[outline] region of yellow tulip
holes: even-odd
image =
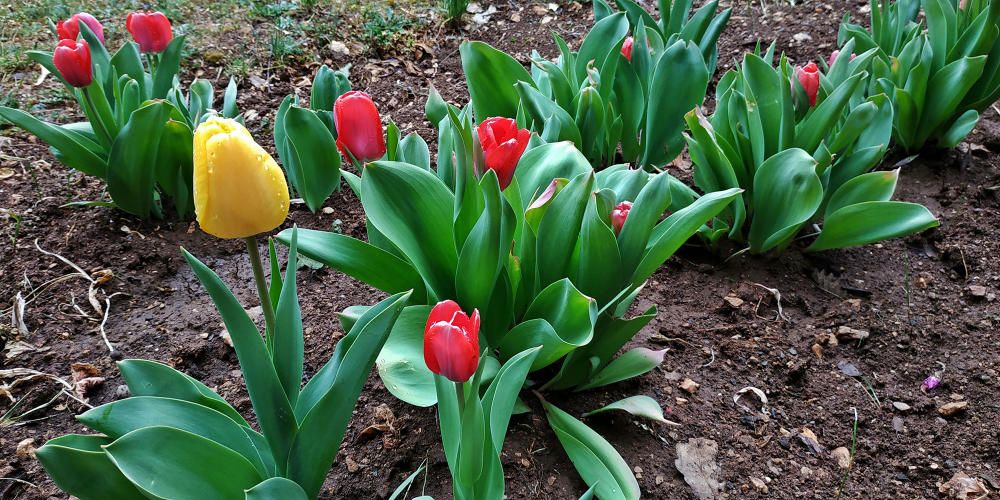
[[[247,129],[234,120],[212,117],[198,126],[194,134],[194,200],[197,219],[203,231],[219,238],[245,238],[275,229],[286,219],[289,207],[289,194],[283,171],[267,152],[255,142]]]

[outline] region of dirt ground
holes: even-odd
[[[723,495],[733,498],[937,498],[939,485],[961,470],[1000,491],[1000,335],[1000,303],[994,299],[1000,286],[1000,118],[993,109],[958,151],[925,154],[903,167],[896,198],[925,204],[942,221],[941,227],[916,236],[861,248],[806,255],[794,247],[780,257],[739,257],[725,261],[696,247],[685,248],[657,273],[640,296],[638,306],[658,305],[660,315],[638,335],[635,344],[668,349],[663,366],[641,378],[581,394],[552,394],[548,400],[577,416],[629,395],[652,395],[679,426],[667,426],[621,414],[605,414],[585,419],[623,453],[647,498],[696,498],[675,466],[676,445],[697,437],[716,441]],[[246,415],[252,413],[233,350],[224,342],[220,317],[178,252],[182,245],[218,272],[248,307],[256,304],[250,267],[240,242],[217,240],[199,231],[195,223],[170,221],[145,223],[108,208],[63,208],[66,202],[101,198],[102,184],[58,164],[45,147],[21,132],[5,128],[0,136],[0,166],[14,171],[0,182],[0,206],[8,215],[0,230],[0,311],[6,326],[17,294],[30,298],[24,316],[29,335],[8,331],[0,369],[28,368],[70,380],[72,363],[91,363],[106,381],[86,394],[92,406],[123,398],[125,388],[101,335],[101,318],[88,301],[89,282],[47,251],[57,253],[90,274],[108,270],[114,277],[97,287],[97,299],[111,301],[104,332],[122,356],[164,361],[206,382]],[[439,26],[426,27],[408,50],[378,58],[327,52],[332,67],[351,63],[354,87],[368,92],[404,132],[417,131],[432,144],[436,135],[422,116],[428,88],[432,83],[450,102],[467,101],[457,45],[464,38],[485,40],[526,62],[532,48],[553,57],[552,29],[577,46],[592,22],[589,3],[533,4],[499,1],[489,23],[451,31]],[[411,407],[393,398],[372,373],[321,498],[384,498],[426,459],[429,471],[413,487],[436,498],[450,498],[450,479],[439,441],[435,410]],[[52,402],[22,420],[0,419],[0,498],[64,498],[28,450],[64,433],[85,431],[73,418],[84,405],[59,394],[59,383],[43,376],[14,387],[10,399],[0,391],[0,413],[22,400],[14,414]],[[857,21],[867,19],[867,1],[797,4],[738,4],[720,43],[719,76],[759,40],[773,41],[796,62],[825,58],[835,45],[836,29],[845,10]],[[577,498],[586,488],[546,424],[537,401],[529,401],[535,412],[513,418],[503,456],[508,498]],[[382,294],[329,269],[302,269],[299,286],[306,331],[307,375],[326,361],[342,332],[334,314],[349,305],[374,303]],[[259,141],[273,151],[269,122],[282,96],[293,91],[305,96],[315,64],[301,64],[274,71],[262,82],[241,84],[240,108],[257,114],[247,122]],[[334,228],[357,237],[364,234],[364,216],[358,201],[347,189],[333,195],[318,215],[296,204],[284,227]],[[830,453],[840,446],[856,452],[848,473]],[[750,394],[736,402],[734,396],[748,386],[767,394],[767,414]],[[922,392],[921,381],[943,371],[940,387]],[[5,92],[27,94],[35,72]],[[944,417],[940,406],[965,401],[966,409]],[[241,31],[217,45],[239,46]],[[672,173],[689,179],[682,160]],[[203,77],[217,74],[210,64],[201,69]]]

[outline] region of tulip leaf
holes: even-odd
[[[956,111],[962,100],[983,72],[987,58],[986,56],[962,58],[946,65],[934,74],[927,84],[931,98],[927,99],[921,114],[916,142],[921,145],[924,140],[945,123]],[[943,89],[939,92],[934,92],[935,89]]]
[[[661,173],[652,177],[638,194],[630,211],[618,236],[618,243],[621,250],[621,257],[623,268],[627,270],[635,269],[638,265],[647,246],[654,227],[658,223],[664,212],[671,204],[670,175],[666,173]]]
[[[243,500],[245,490],[264,480],[250,462],[236,452],[212,440],[172,427],[155,426],[138,429],[119,438],[103,449],[125,476],[149,494],[164,498],[197,498],[202,499]]]
[[[168,93],[174,85],[174,80],[180,72],[180,61],[185,41],[185,36],[181,35],[173,38],[167,46],[159,56],[159,61],[153,74],[153,84],[151,98],[156,99],[161,99],[166,98]]]
[[[125,42],[119,49],[110,60],[111,65],[119,76],[128,75],[137,85],[140,90],[141,102],[148,99],[148,90],[145,85],[146,76],[138,46],[133,42]]]
[[[536,249],[537,255],[537,267],[540,287],[545,287],[567,275],[571,258],[580,234],[581,226],[589,197],[594,185],[594,176],[592,172],[579,175],[573,179],[555,195],[538,224],[537,234],[545,236],[537,239]]]
[[[107,166],[107,189],[117,206],[123,210],[144,219],[148,219],[154,203],[155,170],[150,165],[157,165],[160,139],[163,134],[168,117],[170,104],[163,101],[149,103],[133,112],[129,120],[121,129],[112,146]]]
[[[659,403],[654,399],[648,396],[642,395],[637,395],[622,399],[595,410],[588,412],[582,416],[587,417],[608,411],[617,410],[624,411],[633,415],[660,422],[668,422],[664,417],[663,411]]]
[[[525,152],[521,158],[515,171],[515,177],[521,200],[526,203],[534,199],[544,191],[555,178],[574,179],[579,175],[593,170],[589,162],[570,142],[557,142],[543,145]]]
[[[629,27],[628,19],[624,13],[617,13],[598,21],[584,39],[577,54],[575,72],[578,81],[584,81],[587,77],[587,67],[591,64],[597,68],[602,68],[607,58],[627,35]]]
[[[193,196],[192,192],[193,186],[193,135],[191,130],[184,122],[168,119],[163,125],[155,160],[156,181],[161,187],[173,200],[178,214],[181,218],[185,218],[194,211]]]
[[[868,201],[843,207],[829,215],[824,221],[822,233],[806,250],[815,251],[863,245],[874,242],[913,234],[941,224],[928,209],[918,204],[892,201]]]
[[[403,310],[376,361],[379,375],[389,392],[403,401],[415,406],[424,407],[433,406],[437,401],[434,385],[433,373],[426,367],[423,355],[423,340],[425,324],[430,311],[430,306],[411,306]]]
[[[491,117],[505,117],[512,118],[516,116],[518,104],[520,100],[513,86],[520,81],[529,85],[533,85],[531,76],[517,60],[485,43],[476,41],[466,41],[461,44],[460,49],[462,64],[477,123]]]
[[[236,118],[239,113],[237,105],[237,99],[238,87],[234,77],[231,77],[225,91],[223,99],[222,116],[226,118]]]
[[[782,249],[788,244],[799,230],[816,212],[822,203],[823,195],[822,182],[816,174],[816,161],[802,149],[792,148],[780,152],[764,161],[755,173],[753,191],[754,217],[750,227],[749,240],[751,251],[755,253],[762,253],[775,248]]]
[[[101,447],[111,443],[111,439],[102,436],[69,434],[50,440],[34,452],[47,473],[61,490],[68,494],[84,500],[118,499],[125,500],[143,500],[147,497],[131,482],[127,479],[104,452]]]
[[[77,417],[81,423],[116,440],[130,432],[146,427],[162,426],[179,429],[203,437],[237,452],[252,464],[259,474],[266,476],[274,473],[274,463],[263,437],[248,427],[241,426],[225,415],[205,406],[177,399],[146,396],[136,396],[109,403],[92,409]]]
[[[298,249],[301,254],[387,293],[396,293],[414,289],[414,301],[424,301],[426,296],[423,281],[411,264],[386,251],[360,240],[339,233],[305,229],[298,229]],[[278,241],[286,245],[291,243],[291,230],[285,230],[277,235]]]
[[[454,202],[454,197],[450,190],[431,172],[412,165],[396,162],[379,161],[367,164],[362,177],[361,198],[369,221],[407,256],[426,283],[429,298],[435,299],[455,296],[455,276],[458,258],[452,221]]]
[[[309,382],[301,393],[295,415],[301,423],[288,454],[287,477],[301,485],[311,499],[317,497],[341,444],[348,424],[365,383],[379,353],[383,348],[397,319],[410,298],[409,291],[392,296],[380,302],[364,313],[347,335],[339,341],[331,359]]]
[[[879,171],[860,175],[846,182],[832,195],[826,208],[827,217],[841,208],[858,203],[873,201],[886,201],[890,200],[895,189],[899,173],[899,169],[891,171]]]
[[[297,483],[283,477],[272,477],[264,481],[249,489],[245,493],[245,500],[308,500],[309,498],[303,489]]]
[[[520,105],[529,121],[529,128],[542,131],[542,138],[547,144],[562,141],[571,141],[578,149],[583,149],[584,145],[579,127],[571,115],[554,101],[540,92],[532,84],[525,82],[519,82],[514,86],[521,100]]]
[[[502,357],[510,357],[531,347],[542,345],[542,349],[532,364],[532,370],[537,370],[553,363],[575,349],[591,341],[597,316],[597,305],[595,300],[580,293],[566,277],[548,286],[537,295],[525,311],[521,322],[506,334],[499,347]]]
[[[639,485],[628,465],[611,444],[596,432],[572,416],[543,400],[543,406],[546,412],[549,423],[580,476],[588,485],[595,488],[596,496],[602,499],[613,499],[636,500],[640,497]]]
[[[426,170],[430,171],[430,155],[428,145],[421,136],[416,133],[410,133],[405,138],[400,141],[397,153],[399,161],[412,164],[420,167]]]
[[[0,106],[0,117],[34,135],[54,149],[59,151],[59,159],[68,166],[82,172],[106,180],[107,170],[107,160],[96,152],[101,151],[101,147],[79,134],[74,133],[62,127],[36,119],[28,113],[8,107]]]
[[[579,248],[574,257],[569,276],[583,294],[595,298],[599,306],[605,305],[624,285],[625,279],[619,245],[613,230],[608,225],[606,207],[599,209],[596,195],[590,195],[579,238]]]
[[[249,427],[249,425],[240,414],[227,403],[223,398],[199,381],[164,364],[155,361],[136,359],[129,359],[118,362],[118,368],[132,396],[151,396],[176,399],[192,402],[215,410],[225,415],[242,426]]]
[[[576,387],[576,391],[608,385],[647,373],[662,363],[666,350],[654,351],[647,348],[638,347],[628,351],[612,361],[605,367],[591,377],[589,381]]]
[[[294,407],[300,390],[304,359],[303,332],[301,312],[297,291],[296,274],[298,266],[298,228],[292,227],[286,271],[283,280],[278,273],[272,274],[272,280],[281,280],[281,288],[275,310],[275,320],[272,335],[272,357],[277,374],[290,404]]]
[[[260,426],[272,450],[279,470],[284,469],[287,451],[291,446],[296,430],[296,418],[260,333],[240,303],[215,272],[182,248],[183,255],[214,302],[232,339],[244,377],[248,393]]]
[[[958,117],[948,130],[939,138],[938,143],[939,147],[951,148],[955,148],[972,130],[978,122],[980,116],[976,110],[970,109]]]
[[[682,41],[677,41],[665,50],[656,62],[653,71],[651,85],[656,86],[683,75],[683,84],[676,85],[673,92],[655,92],[651,90],[646,109],[646,122],[643,130],[642,141],[644,148],[641,165],[661,166],[670,161],[680,153],[684,143],[682,133],[685,125],[684,116],[693,109],[701,105],[706,92],[709,79],[709,73],[698,46],[693,43]]]
[[[287,109],[283,117],[284,134],[287,142],[286,150],[287,156],[282,158],[290,181],[296,190],[303,198],[311,211],[316,212],[322,205],[334,190],[338,189],[340,185],[341,158],[339,154],[331,154],[337,147],[333,136],[314,111],[291,104]]]
[[[502,366],[483,396],[483,405],[488,421],[488,428],[491,436],[492,446],[498,456],[502,449],[510,419],[526,377],[535,359],[544,346],[537,346],[525,350],[513,356]]]

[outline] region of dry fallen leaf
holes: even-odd
[[[951,479],[939,487],[939,492],[944,494],[950,498],[961,500],[979,500],[987,498],[990,492],[984,483],[981,479],[971,477],[962,471],[955,473]]]
[[[948,417],[966,411],[968,407],[968,401],[958,401],[956,402],[952,402],[945,404],[938,408],[938,413],[943,416]]]
[[[28,438],[21,441],[17,444],[16,451],[16,455],[22,457],[29,457],[34,458],[36,449],[34,445],[34,438]]]
[[[675,466],[683,475],[686,483],[690,486],[697,497],[702,500],[716,499],[721,491],[722,485],[719,480],[721,469],[715,460],[718,450],[718,444],[713,440],[702,438],[694,438],[685,443],[677,443],[676,447],[677,457],[675,461]]]

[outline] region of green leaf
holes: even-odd
[[[235,118],[239,113],[237,105],[237,98],[238,88],[235,79],[231,77],[224,94],[222,112],[223,117],[230,118]]]
[[[661,173],[652,177],[635,198],[633,205],[618,237],[618,244],[620,248],[622,265],[625,270],[635,269],[638,265],[649,242],[654,226],[658,223],[664,212],[671,205],[670,180],[670,175],[666,173]]]
[[[537,346],[518,353],[511,357],[501,368],[483,396],[483,405],[491,438],[493,448],[497,454],[502,450],[510,418],[518,399],[518,395],[523,385],[528,372],[543,346]]]
[[[626,283],[618,241],[614,232],[605,221],[610,213],[606,208],[599,208],[596,195],[591,195],[584,218],[579,239],[579,248],[570,270],[569,277],[582,293],[595,298],[599,307],[605,305]]]
[[[420,473],[424,471],[426,467],[426,462],[405,478],[403,482],[401,482],[389,497],[388,500],[397,500],[408,491],[410,486]]]
[[[822,231],[817,239],[806,250],[817,251],[863,245],[879,241],[916,233],[941,224],[926,207],[912,203],[885,201],[871,201],[850,205],[835,211],[825,219]]]
[[[164,99],[174,84],[174,78],[180,73],[180,61],[185,41],[185,36],[181,35],[173,38],[164,50],[159,56],[159,61],[153,76],[152,98],[157,99]]]
[[[942,134],[938,141],[939,147],[951,148],[955,148],[972,130],[977,124],[979,119],[979,115],[974,109],[970,109],[958,117],[948,130]]]
[[[124,500],[143,500],[147,497],[123,475],[103,451],[102,447],[112,441],[104,436],[68,434],[52,439],[36,450],[35,455],[47,473],[61,490],[70,495],[85,500],[119,499]]]
[[[107,177],[108,191],[116,205],[125,211],[148,220],[154,201],[155,170],[149,167],[157,164],[161,136],[170,111],[169,104],[163,101],[156,101],[148,104],[136,110],[115,139],[111,149],[107,167]]]
[[[580,293],[566,277],[548,286],[537,295],[528,307],[522,318],[522,322],[509,331],[501,342],[499,349],[503,357],[511,357],[531,347],[542,346],[541,351],[534,360],[532,370],[540,369],[558,360],[574,349],[587,344],[593,337],[593,331],[597,316],[597,305],[595,300]]]
[[[586,79],[588,65],[592,64],[596,68],[602,68],[606,60],[613,50],[627,35],[629,27],[628,19],[624,13],[617,13],[598,21],[584,39],[577,54],[576,59],[575,73],[577,80],[582,82]]]
[[[339,189],[341,160],[339,154],[331,154],[337,147],[333,136],[314,111],[293,105],[287,109],[283,117],[284,132],[287,142],[286,150],[288,158],[282,158],[288,172],[288,177],[296,191],[302,196],[310,210],[315,213],[322,205],[334,190]]]
[[[608,365],[598,372],[587,382],[577,387],[576,391],[608,385],[647,373],[662,363],[666,350],[654,351],[647,348],[638,347],[628,351],[612,361]]]
[[[888,201],[894,193],[899,173],[899,169],[891,171],[881,171],[864,174],[847,181],[832,194],[826,209],[826,216],[828,216],[841,208],[858,203],[870,201]]]
[[[410,133],[405,138],[400,141],[397,154],[400,161],[418,166],[426,170],[430,170],[430,155],[428,146],[424,139],[416,133]]]
[[[129,389],[131,396],[151,396],[176,399],[192,402],[215,410],[225,415],[242,426],[249,427],[249,425],[238,412],[234,409],[220,396],[199,381],[164,364],[149,360],[129,359],[118,362],[118,368]]]
[[[617,451],[601,436],[583,423],[553,405],[543,401],[543,405],[547,415],[549,423],[580,476],[589,485],[596,488],[596,494],[600,499],[611,500],[615,499],[636,500],[640,495],[639,485],[628,465]]]
[[[380,302],[365,313],[354,326],[349,334],[339,341],[332,358],[309,382],[303,390],[296,408],[296,415],[301,421],[288,455],[287,477],[300,484],[311,498],[315,498],[318,494],[340,447],[345,432],[364,384],[397,319],[410,297],[407,291],[392,296]]]
[[[581,230],[583,218],[594,183],[594,173],[586,173],[577,176],[555,195],[538,224],[536,249],[537,253],[537,267],[540,287],[545,287],[567,275],[568,267]],[[517,349],[517,353],[524,349]]]
[[[425,407],[433,406],[437,401],[432,372],[426,367],[423,356],[423,338],[425,325],[431,308],[430,306],[411,306],[403,310],[376,362],[379,375],[389,392],[398,398],[414,406]]]
[[[414,290],[413,300],[423,302],[426,296],[422,279],[411,264],[381,249],[363,241],[342,234],[306,229],[298,229],[298,247],[301,254],[387,293],[397,293],[408,290]],[[277,235],[278,241],[286,245],[290,245],[291,235],[290,230],[285,230]]]
[[[482,42],[466,41],[461,44],[460,49],[462,65],[473,106],[477,123],[491,117],[505,117],[512,118],[516,116],[518,104],[520,100],[513,86],[518,82],[525,82],[529,85],[533,85],[531,76],[520,63],[508,55]]]
[[[542,131],[544,140],[549,143],[564,141],[570,141],[579,148],[584,148],[580,129],[572,116],[554,101],[540,92],[530,84],[525,82],[518,82],[514,87],[521,99],[520,104],[527,117],[531,119],[529,123],[529,128]]]
[[[515,171],[515,177],[521,200],[526,203],[536,198],[546,189],[553,179],[559,178],[566,179],[573,179],[582,174],[594,170],[586,158],[568,141],[548,144],[526,151],[520,160]]]
[[[802,226],[815,214],[823,200],[823,185],[815,171],[816,161],[806,152],[796,147],[782,151],[768,159],[759,167],[754,178],[753,202],[755,211],[749,234],[750,249],[754,253],[762,253],[775,248],[782,249],[789,243]]]
[[[59,126],[39,120],[25,112],[11,108],[0,106],[0,117],[36,136],[46,144],[59,151],[59,159],[68,166],[89,175],[105,179],[107,171],[107,160],[95,152],[103,150],[100,146],[79,134],[75,134]]]
[[[300,486],[293,481],[282,477],[272,477],[245,491],[245,500],[307,500],[309,498]]]
[[[260,333],[237,299],[216,274],[199,260],[182,248],[182,253],[215,304],[231,337],[244,377],[248,392],[260,426],[274,455],[279,471],[285,468],[286,453],[290,448],[296,432],[296,418]]]
[[[919,130],[916,143],[920,144],[938,128],[947,122],[956,111],[963,98],[982,73],[986,60],[986,56],[963,58],[946,65],[933,75],[928,83],[928,94],[933,97],[926,100],[920,119]]]
[[[454,197],[449,189],[433,174],[426,170],[404,163],[377,161],[367,165],[362,177],[361,198],[369,221],[407,256],[427,284],[429,298],[435,299],[455,296],[454,280],[458,258],[452,222],[454,202]]]
[[[644,148],[641,164],[661,166],[670,161],[680,153],[684,143],[681,133],[685,127],[684,115],[702,104],[709,80],[709,73],[698,46],[691,42],[677,41],[665,50],[656,62],[654,67],[651,86],[662,85],[684,74],[683,84],[676,85],[672,92],[650,92],[646,112],[646,122],[643,133],[642,141]]]
[[[124,75],[128,75],[138,86],[140,90],[139,94],[141,97],[140,101],[144,101],[148,99],[148,93],[149,89],[146,88],[146,76],[138,46],[133,42],[125,42],[110,60],[111,65],[119,76]]]
[[[658,402],[654,399],[648,396],[642,395],[637,395],[622,399],[582,415],[585,417],[609,411],[616,410],[624,411],[633,415],[660,422],[668,422],[664,417],[662,409]]]
[[[210,440],[237,452],[253,465],[259,474],[266,476],[274,473],[274,463],[263,437],[251,429],[240,425],[218,411],[199,404],[177,399],[147,396],[134,396],[94,408],[76,417],[83,424],[114,439],[119,438],[130,432],[147,427],[163,426],[183,430]]]
[[[835,124],[843,118],[844,111],[858,86],[862,83],[863,74],[856,74],[840,85],[812,110],[811,114],[796,127],[796,134],[795,145],[809,152],[815,151],[823,139],[828,135]]]
[[[168,119],[163,125],[155,160],[155,173],[156,181],[166,194],[173,198],[178,214],[181,218],[185,218],[194,212],[193,195],[193,135],[191,130],[184,122]]]
[[[478,185],[483,196],[484,206],[481,214],[462,247],[456,272],[457,279],[455,285],[458,301],[469,309],[477,308],[485,310],[489,305],[499,275],[507,261],[511,246],[515,222],[515,215],[503,197],[494,170],[488,170]]]
[[[263,480],[250,462],[236,452],[213,441],[179,429],[158,426],[144,428],[128,433],[105,447],[105,451],[124,475],[149,494],[165,498],[233,499],[243,500],[245,491]]]
[[[297,228],[292,227],[287,266],[275,312],[275,321],[273,334],[272,357],[277,374],[290,404],[294,407],[299,393],[302,379],[304,356],[302,316],[297,291],[296,274],[298,266]]]

